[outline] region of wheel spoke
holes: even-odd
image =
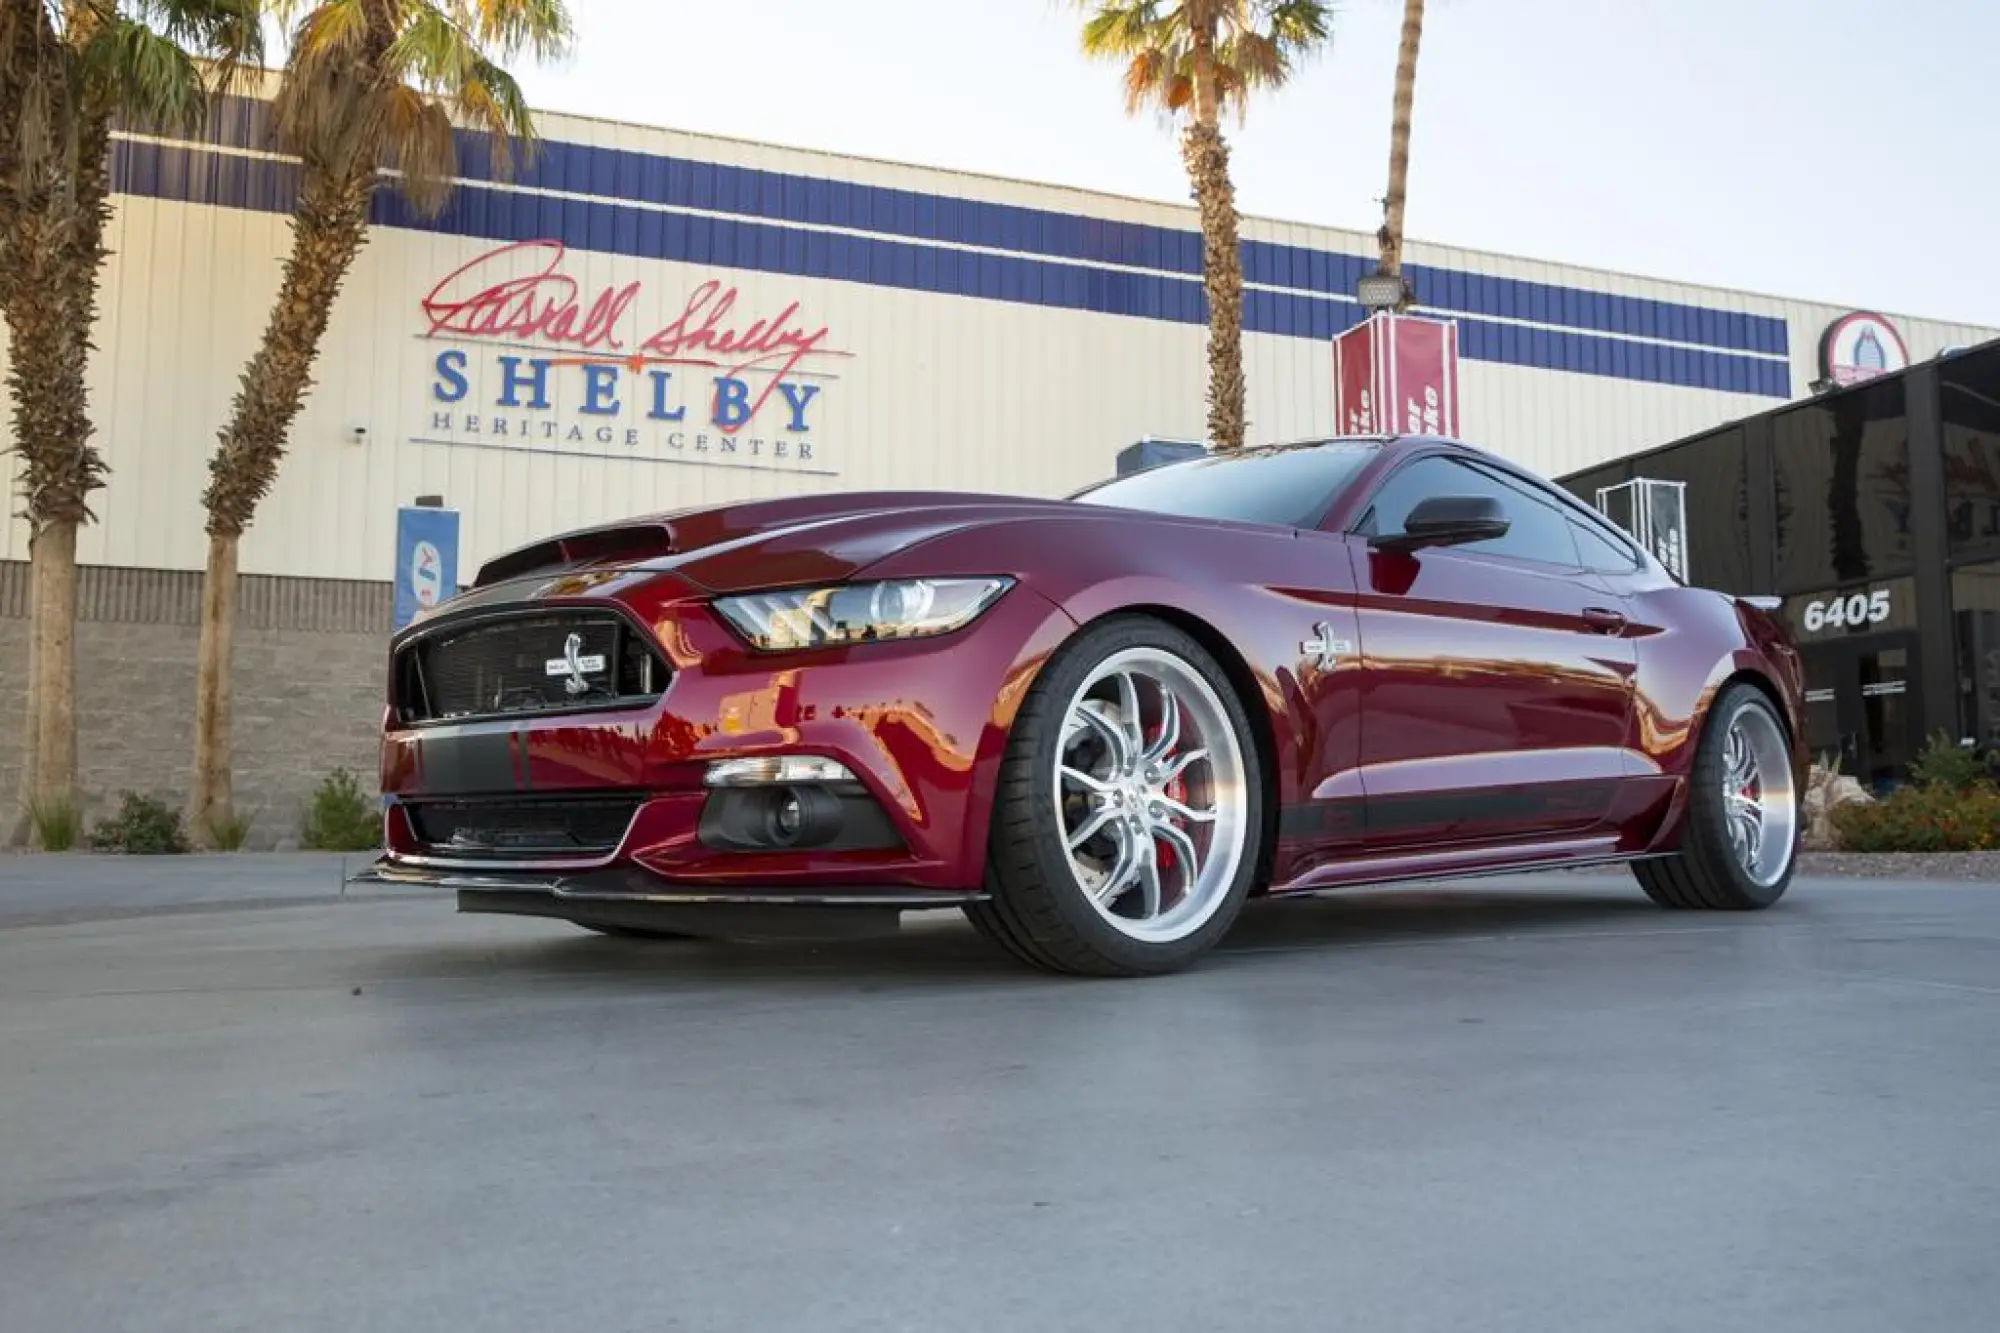
[[[1094,732],[1103,742],[1108,750],[1111,764],[1115,771],[1125,766],[1130,755],[1128,740],[1121,727],[1115,725],[1095,708],[1087,704],[1076,709],[1072,716],[1080,720],[1082,728]]]
[[[1748,785],[1755,772],[1755,758],[1752,748],[1740,729],[1732,728],[1729,733],[1725,753],[1726,780],[1735,791],[1739,792]]]
[[[1150,843],[1139,853],[1138,868],[1142,900],[1142,912],[1144,917],[1149,919],[1160,915],[1163,902],[1163,892],[1157,855]]]
[[[1067,846],[1072,852],[1093,837],[1113,819],[1115,813],[1108,806],[1096,810],[1074,831],[1067,836]]]
[[[1059,766],[1058,772],[1063,781],[1073,783],[1095,793],[1110,791],[1111,784],[1084,771],[1068,765]]]
[[[1738,798],[1731,801],[1727,810],[1732,838],[1744,860],[1746,867],[1754,867],[1760,851],[1763,822],[1761,807],[1755,802]]]
[[[1184,890],[1193,886],[1197,880],[1200,867],[1200,857],[1192,838],[1186,831],[1169,824],[1155,826],[1154,835],[1171,847],[1181,868],[1181,877]]]
[[[1215,821],[1216,813],[1213,809],[1197,810],[1181,802],[1161,795],[1155,800],[1168,817],[1176,818],[1198,823],[1209,823]]]
[[[1762,817],[1747,813],[1743,823],[1745,842],[1746,867],[1754,870],[1761,857],[1762,831]]]
[[[1189,767],[1196,763],[1208,760],[1209,756],[1206,749],[1196,749],[1178,756],[1164,769],[1158,780],[1159,785],[1163,786],[1182,776]]]
[[[1137,683],[1132,672],[1119,672],[1115,678],[1124,744],[1119,756],[1122,766],[1129,766],[1138,762],[1145,748],[1142,717]]]
[[[1138,851],[1133,838],[1123,824],[1118,824],[1116,837],[1117,853],[1112,866],[1092,893],[1099,906],[1108,910],[1130,887],[1138,868]]]
[[[1149,768],[1159,765],[1170,756],[1180,740],[1181,726],[1179,700],[1170,690],[1163,690],[1163,712],[1160,735],[1146,748],[1141,761]]]

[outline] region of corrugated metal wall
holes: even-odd
[[[1194,212],[1178,207],[594,121],[549,117],[538,163],[505,187],[488,179],[483,149],[466,153],[467,181],[442,219],[420,224],[390,195],[377,200],[377,227],[334,312],[313,396],[295,428],[289,459],[243,548],[245,572],[369,580],[389,577],[395,506],[434,492],[465,514],[463,567],[546,531],[637,512],[804,489],[927,486],[1058,494],[1110,473],[1117,450],[1145,435],[1197,439],[1203,431],[1204,333]],[[89,563],[197,569],[205,554],[199,497],[216,431],[267,314],[288,237],[284,212],[295,170],[271,152],[260,103],[228,103],[198,146],[126,135],[117,148],[118,201],[94,373],[94,414],[113,473],[81,552]],[[1692,432],[1805,391],[1818,333],[1840,310],[1415,244],[1408,254],[1426,306],[1461,317],[1463,432],[1553,475]],[[1247,351],[1252,439],[1291,439],[1332,430],[1329,336],[1359,317],[1348,295],[1373,245],[1368,236],[1252,219],[1245,233]],[[561,241],[560,277],[469,308],[471,293],[542,271],[556,250],[518,250],[449,286],[429,318],[422,303],[448,275],[502,245]],[[734,377],[753,415],[732,433],[715,426],[714,379],[753,356],[744,343],[777,354]],[[1988,338],[1990,331],[1898,319],[1914,356]],[[821,330],[826,335],[777,387],[768,372],[797,347],[772,333]],[[620,365],[677,322],[694,337]],[[25,526],[13,521],[0,554],[25,556]],[[617,319],[588,317],[602,293]]]

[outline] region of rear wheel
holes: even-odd
[[[1089,975],[1148,975],[1178,970],[1205,953],[1232,925],[1251,887],[1261,836],[1264,799],[1248,715],[1223,672],[1200,644],[1182,631],[1147,617],[1123,617],[1091,627],[1063,648],[1042,672],[1015,721],[1002,766],[988,851],[986,883],[992,900],[966,909],[977,927],[1022,960],[1052,971]]]
[[[1692,910],[1759,910],[1781,899],[1794,872],[1801,825],[1790,743],[1777,711],[1759,689],[1738,682],[1726,688],[1712,706],[1689,778],[1690,788],[1681,850],[1672,856],[1634,864],[1635,874],[1649,898],[1664,908]]]

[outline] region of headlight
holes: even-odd
[[[949,633],[971,622],[1013,584],[1011,577],[961,579],[913,579],[770,592],[721,598],[713,604],[726,621],[757,650],[780,651],[907,639]]]

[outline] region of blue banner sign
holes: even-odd
[[[457,556],[460,515],[456,511],[430,507],[403,507],[398,510],[393,621],[392,631],[400,631],[422,611],[428,611],[457,592]]]

